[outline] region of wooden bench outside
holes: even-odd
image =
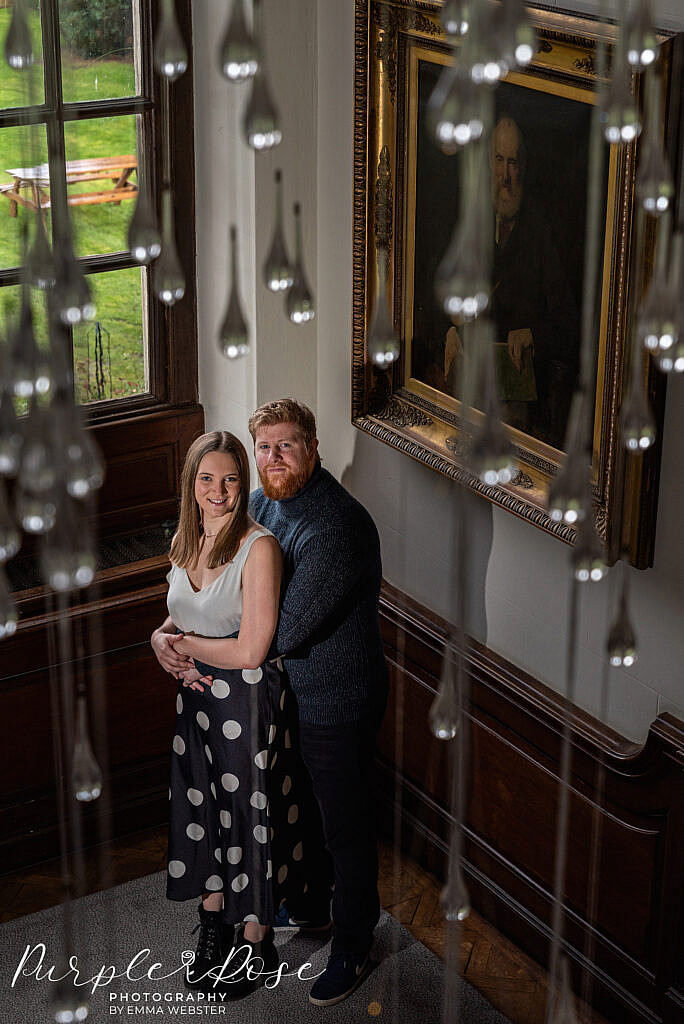
[[[68,161],[66,165],[66,181],[68,186],[90,181],[111,180],[111,187],[98,191],[73,193],[68,196],[68,205],[87,205],[112,202],[118,205],[122,199],[134,198],[138,191],[136,183],[129,180],[130,175],[138,168],[136,155]],[[6,173],[12,175],[14,182],[0,186],[0,193],[8,197],[10,204],[10,216],[17,217],[17,206],[21,205],[34,211],[49,209],[51,204],[49,191],[50,185],[48,164],[42,164],[34,167],[8,169]],[[22,190],[28,191],[29,195],[22,194]]]

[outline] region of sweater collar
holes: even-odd
[[[293,512],[297,512],[308,506],[314,498],[320,487],[326,483],[330,475],[327,471],[323,469],[320,463],[317,463],[309,479],[302,488],[289,498],[277,499],[277,504],[286,508],[288,513]]]

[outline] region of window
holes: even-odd
[[[161,84],[152,69],[153,28],[157,14],[157,0],[26,0],[36,62],[30,72],[13,70],[2,59],[0,77],[0,306],[10,313],[18,307],[23,224],[34,232],[39,208],[47,236],[51,240],[52,222],[68,205],[76,254],[90,285],[97,308],[95,320],[70,328],[76,401],[88,406],[88,421],[95,427],[196,402],[197,392],[194,263],[194,176],[192,150],[186,142],[193,123],[191,68],[171,88],[170,119],[171,169],[176,211],[176,239],[186,278],[186,297],[173,308],[164,307],[152,296],[149,284],[151,268],[140,267],[127,250],[127,227],[135,205],[139,170],[147,175],[153,196],[158,197],[161,183]],[[190,49],[190,0],[176,0],[177,17]],[[47,330],[39,293],[35,293],[36,331],[39,345]],[[0,6],[0,40],[4,42],[12,14],[11,0]]]

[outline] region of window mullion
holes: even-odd
[[[45,124],[49,112],[45,103],[33,106],[15,107],[3,110],[0,110],[0,129],[39,124]]]
[[[50,187],[50,196],[53,225],[53,238],[63,236],[68,228],[68,217],[65,146],[63,118],[61,55],[61,44],[59,30],[58,0],[41,0],[41,18],[43,45],[45,96],[47,110],[46,125]]]
[[[43,48],[45,97],[47,110],[46,125],[53,245],[57,244],[57,240],[70,235],[66,173],[65,139],[64,134],[61,57],[61,44],[59,26],[58,0],[41,0],[41,17]],[[61,341],[68,349],[72,394],[74,389],[73,368],[73,331],[71,326],[62,325],[60,329]]]
[[[142,96],[126,98],[114,98],[106,100],[92,100],[64,103],[62,117],[65,122],[76,121],[113,116],[143,114],[153,110],[154,104],[152,100]]]

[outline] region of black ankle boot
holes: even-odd
[[[213,968],[218,967],[224,963],[233,946],[234,926],[225,924],[221,919],[222,911],[206,911],[201,902],[198,907],[200,921],[193,930],[193,934],[199,928],[199,938],[194,962],[187,968],[184,977],[186,987],[207,992],[214,991],[214,979],[207,973]]]
[[[237,950],[241,950],[245,946],[251,947],[248,961],[242,951],[236,957],[235,962],[244,966],[224,981],[221,990],[226,993],[227,999],[241,999],[248,995],[264,984],[269,974],[277,970],[279,963],[279,957],[274,942],[273,928],[269,930],[260,942],[252,942],[244,937],[244,932],[240,931],[235,937],[234,944]]]

